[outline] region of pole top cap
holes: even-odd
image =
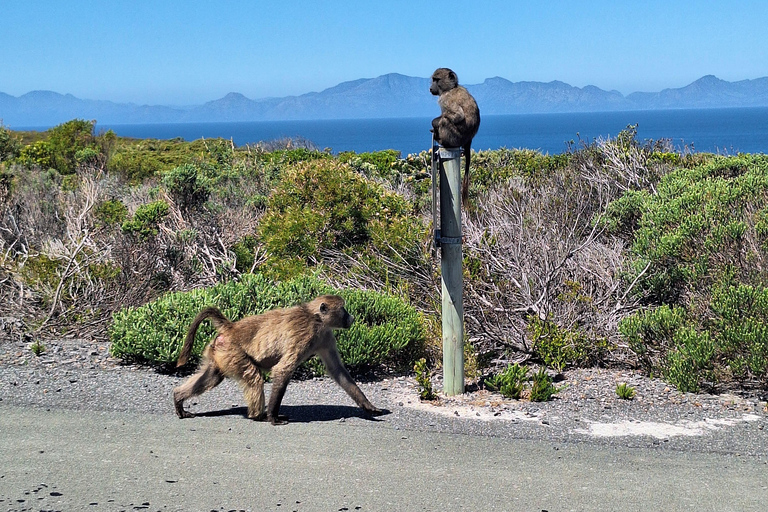
[[[447,159],[447,160],[460,158],[461,156],[462,148],[448,148],[440,147],[439,151],[439,155],[441,159]]]

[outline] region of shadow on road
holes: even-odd
[[[350,406],[328,405],[283,405],[280,409],[280,416],[284,415],[288,417],[289,422],[298,423],[302,423],[336,421],[353,417],[360,418],[370,421],[381,421],[379,418],[368,415],[358,407]],[[233,408],[199,412],[195,412],[195,416],[202,417],[239,416],[247,418],[247,407],[231,407]],[[384,409],[381,416],[391,414],[391,411]]]

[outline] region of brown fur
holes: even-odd
[[[257,420],[264,419],[265,404],[263,371],[271,370],[272,388],[265,418],[274,425],[287,423],[285,418],[279,416],[279,410],[288,382],[299,365],[314,355],[319,356],[331,376],[361,408],[370,414],[379,414],[383,412],[371,404],[346,370],[339,355],[333,329],[348,329],[355,319],[345,310],[343,298],[333,295],[325,295],[299,306],[274,310],[258,315],[246,317],[234,323],[229,321],[218,309],[211,307],[203,309],[191,323],[176,366],[182,366],[187,362],[197,330],[204,320],[209,319],[217,330],[217,337],[205,347],[201,364],[198,372],[173,390],[175,410],[180,419],[195,416],[183,408],[183,401],[213,388],[227,377],[241,381],[248,406],[248,417]]]
[[[471,143],[479,128],[480,122],[480,116],[479,109],[475,100],[465,88],[459,85],[457,75],[451,70],[447,68],[439,68],[433,73],[430,91],[433,95],[439,96],[438,103],[441,108],[441,115],[432,120],[432,129],[436,141],[444,147],[449,148],[460,147],[464,150],[465,158],[465,170],[462,188],[462,202],[466,204],[468,197],[470,180],[469,175],[471,152]]]

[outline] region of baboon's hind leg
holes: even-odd
[[[187,380],[187,381],[173,390],[174,404],[177,415],[181,418],[188,418],[196,416],[183,408],[183,402],[188,398],[199,395],[213,388],[222,382],[224,376],[212,362],[206,361],[198,372]]]
[[[256,420],[262,420],[265,415],[264,379],[258,367],[250,363],[248,367],[243,373],[242,378],[242,383],[244,390],[244,395],[248,408],[248,418]]]

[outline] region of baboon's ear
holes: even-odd
[[[449,76],[449,78],[453,81],[459,82],[458,81],[457,76],[454,71],[450,71]]]
[[[322,302],[319,309],[321,313],[326,313],[328,309],[328,307],[326,303]]]

